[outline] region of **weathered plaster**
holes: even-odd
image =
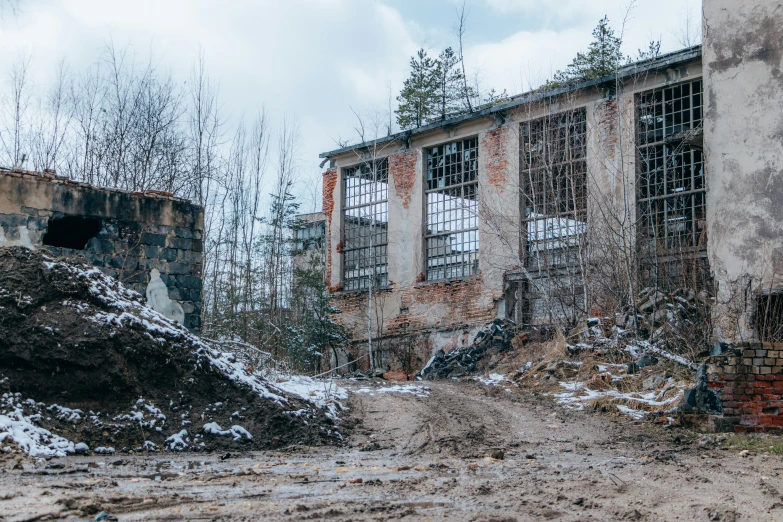
[[[705,151],[707,175],[707,218],[709,238],[709,258],[717,281],[720,303],[753,296],[739,296],[740,287],[781,291],[783,287],[780,256],[783,251],[783,109],[783,2],[779,0],[704,0]],[[739,317],[734,317],[719,306],[715,313],[721,336],[736,340],[754,338],[749,310]]]
[[[183,325],[185,316],[183,308],[180,303],[174,300],[170,299],[168,288],[161,278],[160,273],[157,269],[152,269],[150,273],[150,281],[146,289],[146,296],[148,306],[157,311],[166,317]]]

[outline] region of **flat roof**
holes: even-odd
[[[188,199],[177,196],[170,192],[155,190],[134,191],[115,188],[103,187],[57,175],[55,171],[47,170],[41,172],[0,166],[0,176],[13,177],[45,182],[72,187],[83,188],[87,188],[98,191],[112,193],[126,194],[138,197],[145,197],[159,199],[164,199],[188,203],[195,206],[199,206]]]
[[[412,136],[436,129],[457,124],[473,119],[503,112],[526,104],[615,81],[619,79],[624,79],[642,73],[671,67],[689,62],[702,57],[702,46],[698,45],[693,47],[662,55],[653,60],[648,60],[637,62],[619,69],[616,74],[607,75],[596,79],[575,83],[553,89],[542,91],[535,90],[512,96],[508,101],[493,105],[485,104],[474,111],[413,129],[402,131],[379,139],[355,144],[319,154],[320,158],[326,159],[359,149],[366,148],[389,142],[407,140]]]

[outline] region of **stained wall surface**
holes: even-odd
[[[35,249],[45,249],[57,256],[83,255],[93,265],[145,296],[152,269],[157,269],[168,290],[169,298],[183,307],[185,327],[199,331],[202,296],[203,209],[184,200],[165,193],[152,192],[142,193],[102,189],[64,179],[48,173],[0,170],[0,246],[23,246]],[[69,239],[52,235],[83,234],[83,243],[72,247],[56,246]]]
[[[783,291],[783,2],[779,0],[704,0],[704,48],[705,132],[704,139],[708,178],[707,211],[710,262],[716,278],[721,307],[716,309],[719,336],[730,341],[755,339],[753,309],[754,297],[759,294]]]

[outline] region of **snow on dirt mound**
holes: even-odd
[[[342,438],[335,423],[339,405],[324,399],[307,400],[252,373],[234,355],[217,350],[182,327],[143,305],[140,296],[80,259],[56,260],[42,253],[19,248],[0,248],[0,451],[21,449],[34,456],[56,456],[86,450],[85,446],[106,452],[161,449],[180,450],[266,449],[298,444],[337,444]]]

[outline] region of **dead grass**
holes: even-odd
[[[766,453],[776,455],[783,455],[783,436],[766,434],[730,434],[725,441],[725,445],[730,449],[738,451],[748,450],[748,451],[761,454]]]
[[[621,414],[617,407],[617,403],[614,398],[607,396],[602,396],[588,402],[585,406],[585,409],[593,411],[615,415]]]

